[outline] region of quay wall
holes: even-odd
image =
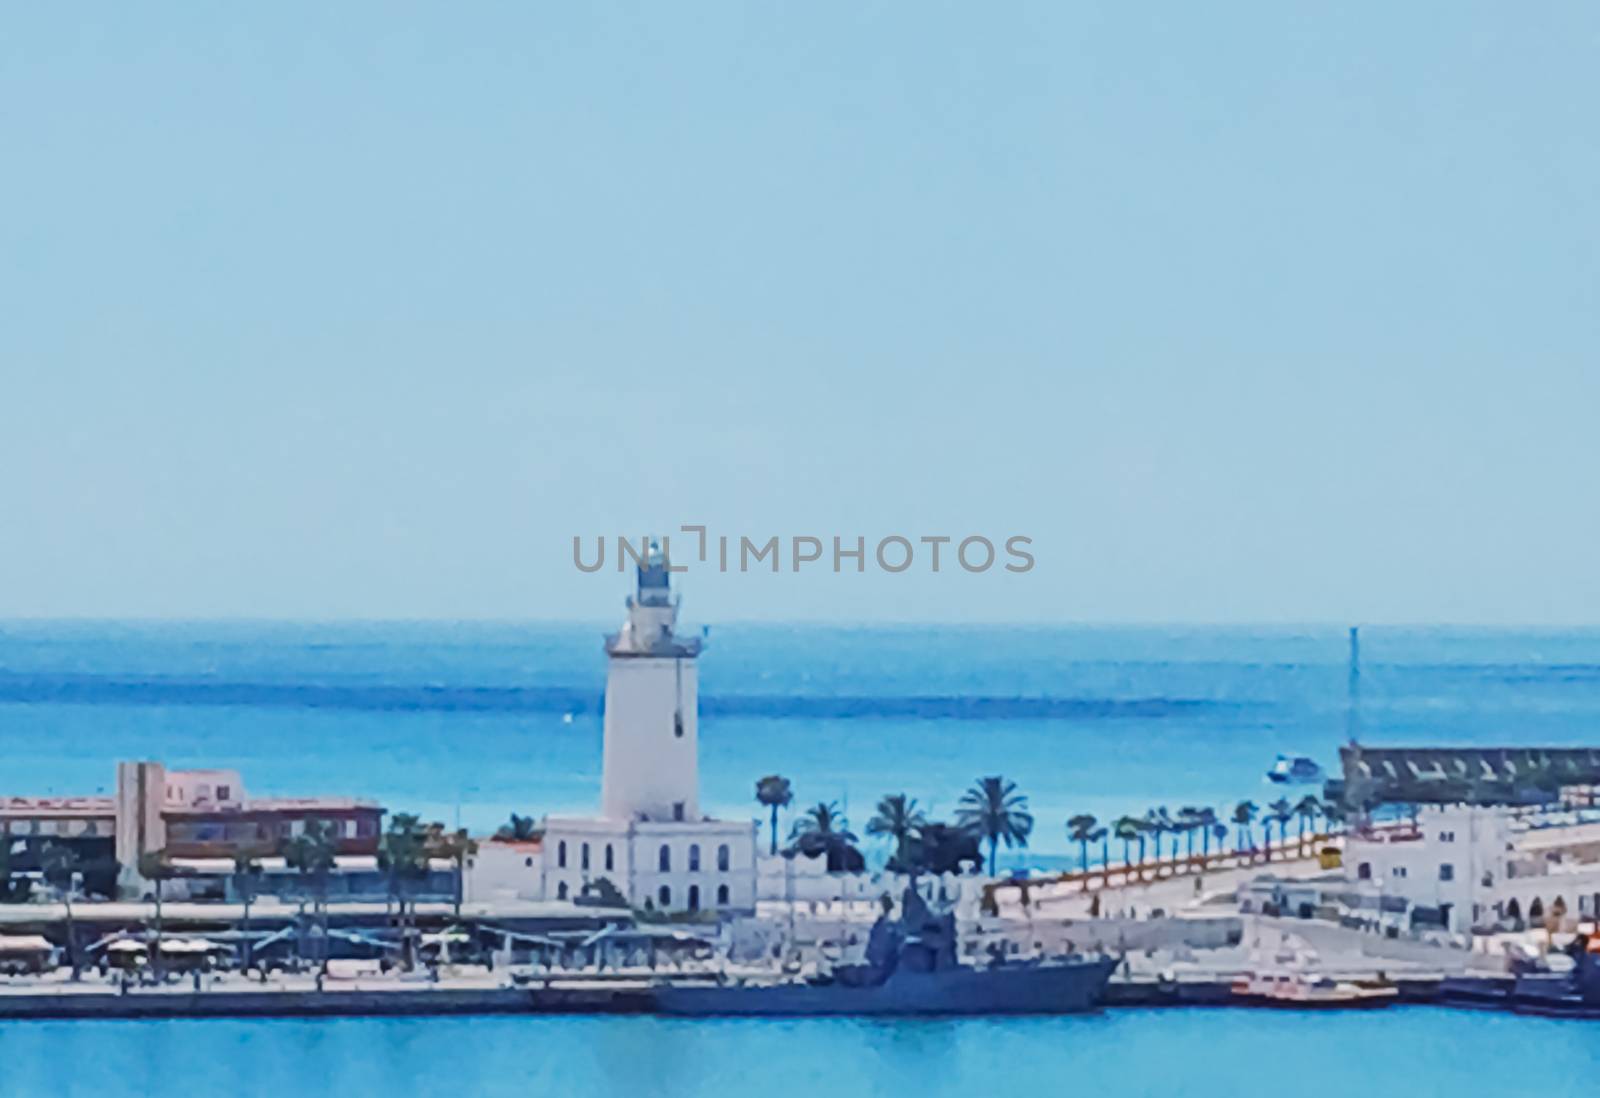
[[[158,1018],[430,1015],[534,1013],[634,1013],[649,1007],[646,994],[606,988],[538,989],[510,988],[420,988],[393,990],[329,990],[200,991],[138,990],[123,994],[112,992],[51,992],[0,995],[0,1020],[41,1019],[125,1019]]]

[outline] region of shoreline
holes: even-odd
[[[196,991],[186,987],[142,988],[122,992],[99,988],[35,990],[0,986],[0,1021],[46,1020],[366,1017],[480,1015],[627,1015],[666,1017],[653,1001],[650,982],[642,979],[594,979],[549,980],[544,986],[483,985],[465,986],[464,982],[384,987],[354,985],[346,988],[231,987]],[[1358,1007],[1309,1007],[1254,1002],[1232,994],[1232,978],[1165,981],[1150,977],[1113,980],[1099,1003],[1088,1012],[1043,1010],[1012,1013],[967,1014],[959,1011],[934,1011],[872,1016],[898,1018],[1048,1016],[1141,1009],[1201,1008],[1293,1010],[1363,1009]],[[1397,1005],[1430,1005],[1448,1009],[1493,1009],[1516,1014],[1512,1006],[1469,1006],[1440,1000],[1441,976],[1421,976],[1396,979]],[[1514,980],[1485,979],[1485,986],[1509,992]],[[843,1011],[834,1017],[868,1017]]]

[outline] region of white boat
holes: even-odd
[[[1318,973],[1281,970],[1251,973],[1235,980],[1231,990],[1236,1000],[1253,1005],[1289,1007],[1303,1009],[1330,1008],[1369,1008],[1387,1006],[1397,998],[1398,990],[1392,987],[1366,986],[1346,981],[1339,981]]]
[[[1237,978],[1230,987],[1235,1000],[1243,1004],[1304,1009],[1332,1008],[1347,1009],[1383,1007],[1397,1000],[1398,990],[1391,986],[1371,986],[1333,979],[1317,969],[1318,955],[1298,936],[1284,935],[1271,962],[1265,962],[1258,945],[1252,952],[1253,970]]]
[[[1308,784],[1321,781],[1323,777],[1323,769],[1315,761],[1308,757],[1302,756],[1291,758],[1285,755],[1279,754],[1271,768],[1267,771],[1266,776],[1269,781],[1279,784]]]

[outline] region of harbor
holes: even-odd
[[[751,783],[765,819],[718,818],[700,808],[698,668],[705,638],[681,631],[665,555],[655,546],[640,558],[622,629],[608,636],[599,813],[516,816],[488,835],[391,811],[370,797],[252,795],[240,770],[173,768],[152,759],[118,762],[113,793],[0,798],[8,897],[0,919],[0,1017],[39,1018],[599,1013],[728,1016],[1036,1014],[1199,1006],[1362,1011],[1408,1003],[1593,1017],[1600,1002],[1595,921],[1600,895],[1600,751],[1583,748],[1377,747],[1360,741],[1358,634],[1350,631],[1346,731],[1336,778],[1309,757],[1280,755],[1261,778],[1279,799],[1099,820],[1083,813],[1058,825],[1079,849],[1078,867],[1056,872],[1001,870],[999,852],[1025,849],[1037,821],[1015,781],[982,776],[937,820],[905,794],[883,795],[866,825],[888,857],[869,867],[841,805],[825,801],[796,813],[780,842],[778,819],[794,803],[790,780],[772,774]]]

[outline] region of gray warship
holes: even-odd
[[[1083,1012],[1096,1008],[1119,959],[1112,957],[1076,957],[1036,962],[999,961],[983,967],[958,961],[954,914],[933,912],[915,890],[907,888],[898,920],[884,914],[871,929],[864,963],[838,967],[825,977],[767,982],[666,982],[651,989],[654,1009],[663,1014],[693,1016],[939,1015],[1038,1014]]]

